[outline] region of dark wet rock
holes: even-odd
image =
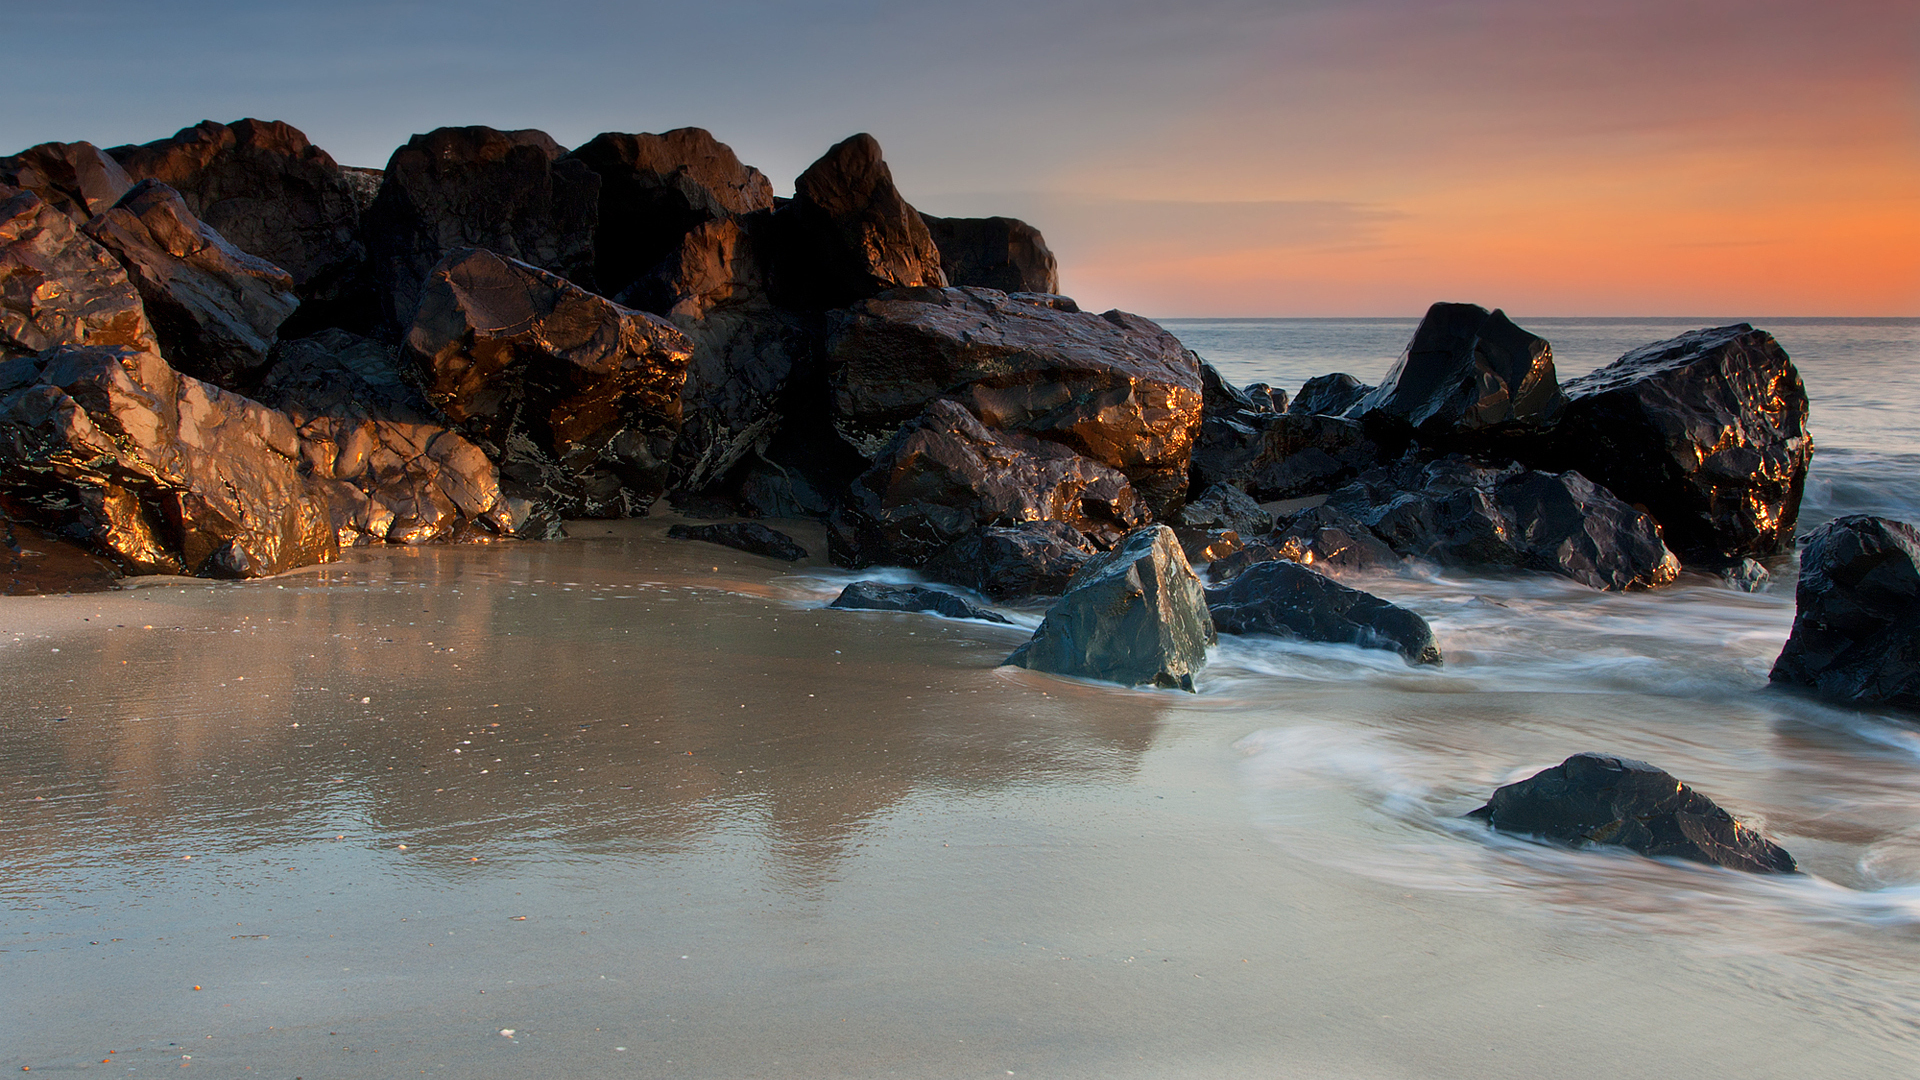
[[[1566,384],[1569,404],[1556,434],[1554,467],[1574,468],[1628,501],[1645,507],[1663,526],[1668,543],[1687,558],[1712,564],[1747,557],[1764,558],[1790,550],[1813,445],[1807,428],[1808,400],[1797,369],[1771,335],[1742,324],[1693,332],[1633,350],[1610,365]]]
[[[72,220],[33,193],[0,187],[0,360],[35,354],[62,345],[95,345],[155,353],[158,347],[138,294],[117,259],[78,231]]]
[[[1758,592],[1766,588],[1771,580],[1771,574],[1765,566],[1750,558],[1743,558],[1737,563],[1722,570],[1720,576],[1730,587],[1749,593]]]
[[[1374,471],[1330,495],[1328,505],[1358,519],[1397,552],[1446,565],[1515,567],[1557,573],[1600,590],[1652,589],[1673,582],[1680,563],[1664,544],[1656,522],[1575,472],[1547,473],[1512,465],[1497,469],[1476,465],[1456,455],[1427,464],[1412,460]]]
[[[387,163],[379,194],[362,219],[371,273],[387,324],[402,334],[412,325],[426,278],[446,255],[459,248],[479,247],[550,272],[590,290],[594,289],[595,238],[601,178],[582,161],[568,158],[551,137],[537,130],[501,131],[484,126],[440,128],[411,138]]]
[[[681,390],[691,349],[685,337],[664,320],[619,306],[533,266],[476,248],[451,251],[429,278],[406,343],[430,403],[499,465],[504,478],[538,493],[564,516],[608,517],[641,514],[666,488],[669,456],[681,422]]]
[[[1805,688],[1824,698],[1846,704],[1920,708],[1920,530],[1909,524],[1872,516],[1856,515],[1839,518],[1814,531],[1801,552],[1795,619],[1791,633],[1770,674],[1772,683]]]
[[[684,237],[698,227],[775,207],[772,185],[759,170],[742,164],[731,148],[702,129],[688,127],[657,134],[602,133],[568,155],[600,176],[595,276],[601,292],[614,296],[678,251]]]
[[[1075,574],[1066,593],[1052,605],[1031,639],[1008,657],[1006,663],[1034,670],[1136,686],[1145,684],[1194,690],[1194,676],[1205,663],[1207,649],[1216,639],[1203,588],[1186,561],[1170,527],[1155,525],[1135,531],[1113,549],[1090,558]]]
[[[1528,779],[1496,789],[1488,804],[1470,813],[1502,831],[1532,835],[1578,848],[1600,845],[1623,847],[1651,857],[1684,859],[1754,873],[1794,873],[1798,869],[1792,856],[1760,832],[1741,824],[1715,802],[1648,763],[1608,755],[1581,753]]]
[[[1374,389],[1345,373],[1333,373],[1309,379],[1288,405],[1287,411],[1300,414],[1344,416]]]
[[[876,457],[873,466],[853,484],[849,505],[834,521],[829,552],[837,564],[859,567],[879,563],[918,567],[953,542],[983,526],[1036,521],[1062,521],[1082,532],[1115,539],[1149,519],[1124,475],[1058,445],[987,427],[954,401],[936,400],[920,416],[900,428]]]
[[[970,619],[1006,624],[1009,620],[998,613],[978,606],[955,594],[918,585],[899,585],[867,580],[852,583],[829,605],[834,608],[918,612],[928,612],[956,619]]]
[[[1358,421],[1323,415],[1289,412],[1207,418],[1191,456],[1191,480],[1198,490],[1224,484],[1235,486],[1262,502],[1330,492],[1378,463],[1381,450]]]
[[[740,510],[744,515],[773,518],[824,518],[830,514],[832,507],[800,470],[785,468],[760,458],[752,458],[740,469],[735,495]]]
[[[1499,309],[1491,312],[1472,304],[1436,303],[1427,311],[1402,357],[1379,386],[1358,405],[1354,413],[1379,426],[1415,430],[1426,443],[1444,445],[1479,437],[1537,432],[1554,423],[1567,403],[1558,383],[1549,343],[1515,325]]]
[[[1201,415],[1202,391],[1198,361],[1169,333],[1149,320],[1114,310],[1101,315],[1065,311],[988,289],[902,289],[836,314],[826,345],[833,419],[846,440],[866,453],[937,397],[961,402],[988,426],[1049,439],[1127,475],[1156,515],[1176,509],[1186,490],[1188,458]]]
[[[1243,549],[1241,534],[1232,529],[1219,529],[1193,528],[1175,525],[1174,530],[1177,540],[1190,564],[1208,564],[1235,554]]]
[[[1002,602],[1033,596],[1057,596],[1066,591],[1073,573],[1098,550],[1078,529],[1059,521],[1034,521],[983,527],[965,535],[942,550],[922,567],[922,572],[936,580],[964,587]]]
[[[99,592],[113,589],[123,575],[111,562],[33,525],[0,518],[0,595],[12,596]]]
[[[1240,489],[1228,484],[1215,484],[1188,502],[1174,515],[1174,525],[1198,529],[1232,530],[1247,538],[1270,532],[1274,524],[1274,517]]]
[[[1206,590],[1206,601],[1216,629],[1221,633],[1274,635],[1308,641],[1351,644],[1397,652],[1411,665],[1440,664],[1443,659],[1428,623],[1417,614],[1361,590],[1348,587],[1293,561],[1266,561],[1233,576],[1227,584]]]
[[[134,181],[108,153],[85,141],[72,143],[44,143],[0,160],[0,184],[35,193],[40,199],[78,225],[107,210],[130,189]]]
[[[1265,383],[1258,382],[1247,385],[1243,390],[1254,403],[1261,411],[1287,412],[1289,405],[1288,395],[1284,389],[1273,387]]]
[[[754,522],[694,525],[677,524],[668,529],[669,538],[702,541],[784,561],[795,562],[808,557],[807,550],[786,534]]]
[[[1251,566],[1268,561],[1283,560],[1308,566],[1325,573],[1363,572],[1398,566],[1401,557],[1358,519],[1337,508],[1322,505],[1299,511],[1269,534],[1245,538],[1243,549],[1214,562],[1207,570],[1210,581],[1226,581]]]
[[[82,230],[120,262],[140,296],[158,339],[162,355],[180,372],[230,389],[251,386],[264,366],[279,330],[300,303],[287,272],[234,246],[193,214],[179,194],[163,183],[141,180],[112,208],[90,220]]]
[[[945,285],[940,254],[922,218],[898,191],[875,138],[861,133],[836,144],[796,179],[794,200],[781,210],[784,301],[803,307],[826,308],[840,307],[892,288]]]
[[[158,355],[104,347],[64,347],[0,364],[0,495],[40,525],[109,557],[129,573],[169,573],[236,578],[262,576],[337,558],[338,544],[325,497],[302,475],[300,440],[289,418],[274,409],[172,370]]]
[[[1038,229],[1021,220],[1003,217],[971,218],[943,218],[921,215],[937,247],[947,283],[954,286],[976,286],[1008,292],[1059,293],[1059,284],[1056,260]]]
[[[328,494],[336,533],[342,547],[384,542],[408,544],[488,539],[499,536],[545,539],[559,535],[559,517],[538,501],[502,485],[498,469],[474,443],[446,427],[401,373],[396,348],[337,329],[279,345],[258,399],[286,414],[296,427],[307,474]]]

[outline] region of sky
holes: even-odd
[[[1920,316],[1920,4],[1909,0],[1432,0],[1424,2],[981,0],[977,2],[706,0],[696,3],[175,0],[169,4],[74,1],[9,10],[10,48],[8,108],[0,112],[0,153],[46,141],[147,142],[204,119],[285,119],[345,164],[377,167],[412,134],[459,123],[541,128],[571,147],[601,132],[707,127],[782,190],[829,145],[859,130],[876,135],[907,199],[932,215],[1017,215],[1041,228],[1059,259],[1063,290],[1091,308],[1119,307],[1155,316],[1416,316],[1435,300],[1466,300],[1524,315]]]

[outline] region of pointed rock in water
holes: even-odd
[[[1415,430],[1425,439],[1446,442],[1474,436],[1538,431],[1550,425],[1567,403],[1559,386],[1548,342],[1514,325],[1499,309],[1491,312],[1472,304],[1436,303],[1427,311],[1400,360],[1381,383],[1355,408],[1355,414],[1375,423]]]
[[[1033,596],[1057,596],[1064,592],[1077,569],[1098,550],[1081,531],[1061,521],[1029,521],[982,527],[952,543],[922,567],[922,572],[936,580],[965,587],[1001,602]]]
[[[669,528],[667,535],[671,538],[703,541],[794,563],[807,557],[809,553],[790,536],[756,522],[694,525],[677,524]]]
[[[867,580],[851,583],[829,606],[834,608],[901,611],[906,612],[928,612],[956,619],[972,619],[1004,624],[1010,621],[998,613],[978,606],[954,594],[917,585],[896,585],[878,581]]]
[[[1207,647],[1217,640],[1201,583],[1190,568],[1171,529],[1161,524],[1138,529],[1112,550],[1090,558],[1074,575],[1067,592],[1051,607],[1030,641],[1010,655],[1004,663],[1034,670],[1136,686],[1148,684],[1194,691],[1194,676],[1205,663]]]
[[[1840,517],[1815,531],[1802,550],[1793,629],[1771,672],[1771,683],[1805,688],[1822,697],[1848,705],[1890,705],[1920,710],[1920,530],[1909,524],[1866,515]]]
[[[1667,773],[1641,761],[1584,752],[1527,779],[1498,789],[1486,805],[1470,813],[1502,831],[1529,834],[1576,847],[1596,845],[1620,846],[1651,857],[1678,858],[1756,873],[1796,873],[1795,859],[1766,836],[1737,822],[1727,811]]]
[[[111,207],[132,187],[134,181],[108,153],[85,141],[73,143],[44,143],[0,160],[0,184],[33,192],[51,207],[67,216],[77,227]]]
[[[1009,293],[1028,292],[1048,294],[1059,293],[1057,262],[1038,229],[1021,220],[1003,217],[973,218],[943,218],[921,215],[940,253],[943,271],[950,285],[991,288]]]
[[[29,356],[63,345],[117,347],[158,355],[158,345],[139,295],[117,259],[77,230],[72,220],[32,192],[0,187],[0,360]]]
[[[1269,634],[1309,641],[1349,644],[1398,652],[1409,665],[1439,665],[1443,658],[1428,623],[1417,614],[1365,592],[1341,584],[1292,561],[1268,561],[1236,574],[1228,584],[1206,590],[1206,602],[1217,631],[1234,634]]]

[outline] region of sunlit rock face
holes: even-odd
[[[1857,705],[1887,704],[1920,709],[1920,531],[1910,524],[1862,514],[1835,519],[1814,532],[1802,550],[1793,629],[1769,676],[1773,683],[1804,688],[1830,700]]]
[[[120,263],[102,247],[78,232],[73,220],[33,192],[0,186],[0,360],[31,355],[62,345],[94,345],[157,353],[158,345],[138,293]]]
[[[1807,428],[1808,398],[1796,367],[1771,335],[1743,323],[1693,332],[1633,350],[1609,366],[1566,384],[1569,402],[1553,443],[1555,467],[1572,467],[1631,503],[1644,506],[1662,525],[1667,543],[1684,557],[1712,564],[1789,552],[1814,444]]]
[[[113,157],[87,141],[68,143],[48,142],[0,159],[0,184],[31,191],[78,226],[112,206],[130,189],[134,181]]]

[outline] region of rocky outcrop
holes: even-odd
[[[1286,411],[1299,414],[1315,415],[1344,416],[1374,389],[1345,373],[1333,373],[1309,379],[1286,407]]]
[[[1317,414],[1288,412],[1235,417],[1210,416],[1202,427],[1191,457],[1190,474],[1196,489],[1225,484],[1238,487],[1262,502],[1330,492],[1378,463],[1382,452],[1359,421]]]
[[[1513,324],[1500,310],[1491,312],[1472,304],[1436,303],[1429,308],[1401,359],[1378,386],[1353,411],[1378,427],[1415,431],[1428,445],[1447,446],[1498,436],[1537,432],[1554,423],[1567,402],[1559,387],[1549,343]]]
[[[150,179],[136,184],[117,205],[89,221],[83,231],[120,262],[140,296],[165,359],[180,372],[231,389],[251,387],[265,365],[279,329],[299,304],[290,275],[280,268],[240,250],[192,214],[177,191]]]
[[[744,522],[700,525],[676,524],[668,529],[669,538],[702,541],[788,562],[796,562],[808,557],[808,552],[789,535],[757,523]]]
[[[1010,655],[1005,663],[1040,671],[1117,683],[1194,689],[1194,676],[1204,664],[1206,648],[1216,640],[1202,585],[1187,563],[1170,527],[1156,525],[1137,530],[1112,550],[1090,558],[1074,576],[1068,590],[1049,610],[1031,639]]]
[[[262,576],[336,558],[339,546],[326,501],[302,476],[300,438],[285,414],[174,371],[157,355],[103,347],[64,347],[0,364],[0,494],[59,535],[81,540],[131,573],[169,573],[238,578]]]
[[[834,562],[855,568],[879,563],[919,567],[951,544],[983,526],[1040,521],[1062,521],[1080,532],[1114,539],[1149,519],[1124,475],[1056,444],[1001,431],[991,431],[955,402],[937,399],[914,421],[902,426],[876,457],[873,466],[854,483],[848,508],[833,522],[829,550]]]
[[[783,301],[805,308],[838,308],[886,290],[904,287],[946,285],[939,252],[922,218],[898,191],[876,140],[863,132],[833,146],[796,179],[794,201],[782,210]]]
[[[1650,857],[1684,859],[1754,873],[1793,873],[1798,869],[1792,856],[1763,834],[1739,823],[1727,811],[1669,774],[1645,762],[1585,752],[1525,780],[1499,788],[1486,805],[1469,814],[1502,831],[1532,835],[1578,848],[1600,845],[1623,847]]]
[[[702,129],[686,127],[659,134],[602,133],[568,155],[600,176],[595,273],[600,292],[613,297],[679,250],[683,237],[698,227],[775,207],[772,185],[759,170],[742,164],[731,148]]]
[[[922,572],[935,580],[967,588],[1001,603],[1036,596],[1057,596],[1065,592],[1074,573],[1098,550],[1080,531],[1061,521],[1033,521],[981,527],[948,545],[922,567]]]
[[[132,187],[133,180],[109,154],[85,141],[73,143],[44,143],[0,160],[0,184],[32,192],[48,205],[66,216],[77,226],[110,208]]]
[[[1693,332],[1633,350],[1609,366],[1567,383],[1568,406],[1556,434],[1552,458],[1555,468],[1574,468],[1627,501],[1643,506],[1661,523],[1668,543],[1687,558],[1713,564],[1749,557],[1763,558],[1790,550],[1813,444],[1807,428],[1808,400],[1797,369],[1771,335],[1742,324]]]
[[[1401,558],[1363,523],[1346,512],[1324,504],[1297,512],[1271,533],[1247,538],[1241,550],[1214,562],[1208,569],[1210,581],[1226,581],[1253,565],[1274,560],[1283,560],[1309,566],[1324,573],[1365,572],[1397,566]]]
[[[1054,294],[1060,292],[1056,260],[1038,229],[1019,219],[1000,217],[974,218],[944,218],[921,215],[939,252],[942,269],[949,285],[991,288],[1008,293],[1027,292]]]
[[[681,389],[691,348],[683,334],[661,319],[619,306],[536,267],[483,250],[465,247],[451,252],[429,276],[406,344],[431,404],[499,464],[504,478],[536,492],[564,516],[620,516],[642,513],[666,488],[669,455],[681,424]]]
[[[1195,529],[1235,531],[1245,538],[1268,533],[1274,526],[1274,517],[1239,489],[1227,484],[1215,484],[1182,506],[1173,519],[1176,525]]]
[[[1428,465],[1413,459],[1372,472],[1329,496],[1328,505],[1352,515],[1399,553],[1446,565],[1514,567],[1554,572],[1603,590],[1648,589],[1672,583],[1680,565],[1662,541],[1659,525],[1574,471],[1555,475],[1513,465],[1494,470],[1453,455]]]
[[[566,157],[563,149],[542,131],[502,131],[476,126],[440,129],[415,137],[393,154],[385,169],[380,192],[362,220],[371,273],[386,322],[400,334],[413,324],[424,283],[438,262],[455,249],[478,247],[553,273],[589,290],[596,289],[594,236],[598,216],[600,177],[582,161]]]
[[[0,187],[0,360],[35,354],[64,344],[127,348],[139,352],[157,352],[158,347],[140,298],[121,265],[106,250],[78,232],[72,220],[32,192]]]
[[[1172,512],[1185,496],[1188,460],[1201,416],[1202,390],[1198,362],[1171,334],[1146,319],[1114,310],[1101,315],[1070,311],[988,289],[906,289],[860,303],[835,318],[826,343],[833,418],[846,440],[869,453],[897,427],[939,397],[961,402],[988,426],[1052,440],[1126,475],[1156,515]]]
[[[955,619],[969,619],[1005,624],[1010,621],[998,613],[978,606],[958,595],[918,585],[900,585],[868,580],[853,582],[828,606],[843,609],[880,610],[911,612],[928,612]]]
[[[1266,561],[1237,574],[1227,584],[1206,590],[1206,602],[1217,631],[1234,634],[1267,634],[1307,641],[1349,644],[1397,652],[1410,665],[1440,664],[1442,657],[1429,625],[1417,614],[1365,592],[1340,584],[1293,561]]]
[[[1817,529],[1802,548],[1796,598],[1796,616],[1791,633],[1770,674],[1773,684],[1802,688],[1833,701],[1853,705],[1891,705],[1908,709],[1920,708],[1920,531],[1910,524],[1858,514],[1839,518]]]

